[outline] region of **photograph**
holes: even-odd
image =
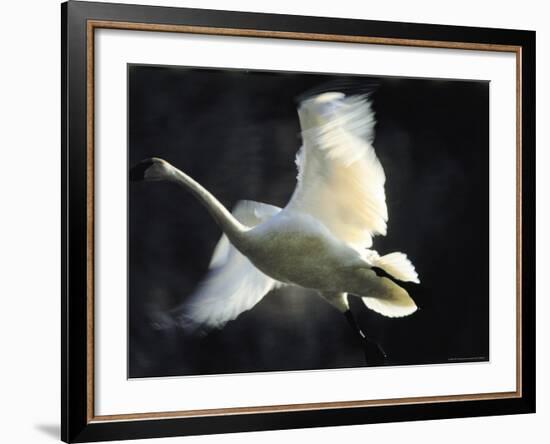
[[[128,147],[128,378],[141,378],[414,365],[468,364],[490,360],[489,338],[489,80],[386,77],[340,73],[320,73],[137,64],[127,64]]]
[[[31,158],[16,164],[43,169],[47,176],[61,169],[60,292],[61,356],[54,371],[60,375],[60,438],[67,443],[209,435],[216,441],[229,433],[271,436],[307,434],[314,441],[331,441],[359,429],[385,440],[388,428],[403,427],[396,440],[410,435],[409,421],[423,427],[427,437],[452,436],[462,443],[497,428],[502,438],[518,440],[532,414],[539,411],[536,290],[536,198],[538,77],[536,22],[516,8],[511,14],[454,14],[447,16],[408,14],[365,13],[357,9],[284,11],[213,8],[69,1],[61,5],[61,71],[60,129],[61,157],[55,168]],[[43,129],[16,133],[16,137],[32,134],[43,156]],[[35,216],[40,208],[19,199],[17,209]],[[30,180],[33,194],[42,189]]]

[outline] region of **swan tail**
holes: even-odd
[[[421,283],[414,266],[405,254],[400,252],[395,252],[383,256],[377,257],[373,262],[373,266],[381,269],[396,279],[405,282]]]
[[[417,306],[406,290],[398,285],[390,279],[383,277],[377,281],[377,285],[369,290],[369,296],[363,296],[362,301],[368,308],[386,317],[403,317],[411,315],[417,310]]]

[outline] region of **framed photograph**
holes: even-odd
[[[535,412],[535,32],[524,31],[68,1],[62,5],[62,254],[62,440],[78,442],[524,413]]]

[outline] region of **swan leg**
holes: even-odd
[[[363,345],[367,365],[380,365],[384,363],[387,357],[384,351],[379,344],[367,338],[366,334],[359,326],[350,308],[348,300],[348,294],[345,292],[332,292],[326,291],[320,293],[322,297],[343,314],[354,331],[359,337]]]
[[[384,363],[387,357],[384,351],[381,346],[377,343],[368,339],[365,333],[358,324],[351,310],[349,309],[344,312],[346,319],[352,328],[359,336],[363,344],[365,356],[366,361],[368,365],[380,365]]]

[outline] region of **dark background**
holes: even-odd
[[[488,175],[489,82],[459,81],[243,71],[129,65],[129,167],[151,155],[164,158],[196,179],[230,209],[240,199],[255,200],[284,207],[296,183],[295,153],[301,144],[295,99],[313,88],[332,84],[378,85],[372,97],[377,118],[375,148],[387,175],[386,190],[389,218],[387,237],[375,237],[373,248],[382,254],[403,250],[413,261],[422,283],[405,285],[421,309],[411,316],[399,319],[386,318],[367,309],[356,297],[351,302],[354,313],[370,337],[381,344],[389,356],[388,365],[421,364],[487,360],[489,356],[489,200]],[[138,377],[353,367],[365,365],[362,349],[343,316],[314,292],[295,288],[279,289],[268,294],[257,306],[226,325],[224,329],[202,338],[190,337],[180,330],[156,330],[151,323],[155,315],[182,303],[204,276],[220,230],[203,207],[190,194],[170,183],[129,183],[129,377]]]

